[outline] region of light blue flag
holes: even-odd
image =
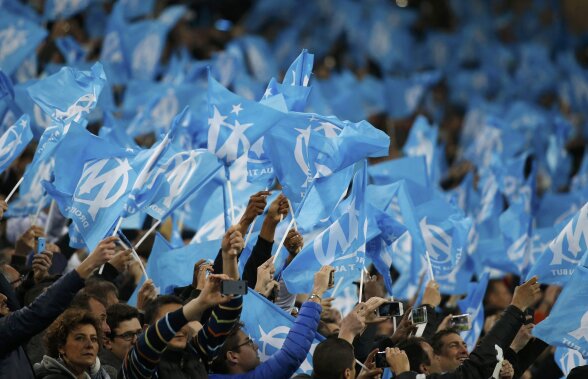
[[[0,16],[0,69],[10,76],[15,72],[27,57],[34,52],[37,46],[47,36],[47,31],[30,20],[15,15],[7,11],[3,10]]]
[[[393,118],[403,118],[408,116],[414,112],[420,104],[426,92],[431,86],[439,81],[441,77],[440,72],[434,71],[430,72],[418,73],[408,78],[400,78],[388,77],[384,79],[385,91],[388,115]]]
[[[272,53],[270,47],[265,39],[259,36],[252,35],[248,35],[234,40],[232,43],[239,46],[243,53],[248,68],[253,77],[258,81],[265,83],[269,81],[272,77],[276,77],[278,73],[277,63],[276,63]]]
[[[17,122],[6,131],[0,138],[0,173],[2,173],[5,169],[9,167],[13,160],[19,156],[26,147],[33,137],[30,127],[30,120],[29,115],[25,114],[19,118]]]
[[[131,136],[127,134],[121,121],[117,120],[110,112],[104,112],[104,125],[100,128],[99,132],[99,136],[107,140],[116,145],[127,148],[130,148],[134,150],[140,150],[139,146],[136,142]]]
[[[159,63],[161,55],[165,46],[166,38],[169,31],[181,17],[187,8],[182,5],[176,5],[167,8],[156,20],[144,20],[125,25],[122,36],[122,42],[123,54],[130,74],[132,78],[142,80],[153,80],[158,73],[159,69]]]
[[[90,5],[91,0],[49,0],[44,3],[44,13],[43,17],[45,21],[50,21],[66,19],[82,11]]]
[[[561,370],[564,375],[562,379],[567,377],[572,369],[576,367],[588,365],[588,358],[583,357],[581,353],[576,350],[563,347],[556,347],[554,354],[554,359],[556,363]]]
[[[146,16],[153,13],[155,2],[155,0],[145,0],[141,1],[133,0],[121,0],[120,2],[124,10],[124,16],[128,19],[134,19],[142,16]]]
[[[182,204],[193,194],[207,184],[219,171],[222,166],[216,157],[206,150],[202,149],[186,151],[176,154],[165,163],[161,168],[164,175],[161,186],[157,192],[153,196],[154,201],[148,207],[147,212],[153,217],[157,219],[162,220]]]
[[[483,302],[488,284],[489,275],[487,272],[482,274],[477,283],[473,282],[469,283],[467,296],[463,299],[458,301],[458,305],[462,312],[470,315],[471,326],[470,330],[461,332],[462,339],[466,342],[469,352],[471,352],[476,346],[477,341],[480,336],[484,326],[484,319],[485,319]]]
[[[125,203],[123,217],[126,217],[148,206],[153,202],[164,179],[165,169],[160,168],[172,157],[176,151],[172,147],[172,142],[180,125],[186,121],[187,107],[182,112],[175,117],[169,130],[162,138],[162,139],[150,148],[139,152],[133,161],[133,167],[139,168],[138,174]]]
[[[585,267],[586,259],[583,259],[575,269],[553,307],[548,317],[537,325],[532,331],[532,334],[551,345],[570,348],[579,351],[583,357],[588,357],[588,268]],[[539,278],[543,284],[543,279]]]
[[[313,244],[306,245],[303,249],[286,268],[283,272],[283,278],[290,293],[306,293],[311,291],[313,274],[325,265],[332,265],[337,269],[336,277],[351,277],[355,279],[359,276],[365,261],[365,239],[367,231],[367,223],[365,197],[367,181],[367,172],[364,161],[363,168],[355,173],[351,193],[347,199],[341,203],[342,215],[314,239]]]
[[[33,100],[52,120],[65,124],[63,133],[67,133],[71,121],[78,123],[88,116],[97,103],[100,94],[106,83],[106,77],[101,63],[95,63],[92,67],[90,71],[81,71],[72,68],[64,67],[57,73],[39,81],[27,88],[27,91]]]
[[[244,324],[244,331],[255,341],[259,348],[259,355],[261,362],[264,362],[280,349],[282,348],[287,335],[294,324],[295,319],[277,306],[266,299],[254,291],[250,291],[243,298],[243,310],[241,314],[241,320]],[[305,360],[301,364],[297,372],[302,373],[311,374],[313,369],[312,364],[312,355],[315,347],[325,338],[316,333],[308,354]],[[262,324],[259,320],[263,320]]]
[[[587,195],[588,193],[588,150],[586,150],[583,157],[581,166],[576,175],[572,178],[571,187],[571,191],[582,194]]]
[[[542,283],[548,284],[565,285],[570,278],[582,256],[585,256],[588,249],[588,203],[585,203],[583,207],[560,230],[556,238],[552,240],[549,245],[535,263],[530,269],[527,275],[527,280],[533,276],[537,275]]]
[[[9,76],[7,76],[1,69],[0,72],[0,100],[7,101],[15,100],[14,99],[15,95],[13,85],[11,80]]]
[[[158,233],[147,264],[146,269],[148,275],[154,282],[155,286],[159,288],[162,294],[168,294],[172,293],[174,288],[192,284],[193,276],[193,269],[194,265],[200,258],[213,262],[218,253],[221,245],[221,240],[216,240],[208,241],[196,244],[192,244],[173,250],[171,245]]]
[[[77,228],[76,224],[75,223],[71,223],[68,229],[69,241],[69,246],[72,248],[77,249],[81,249],[86,247],[86,245],[82,235]]]
[[[68,35],[64,37],[56,38],[55,41],[57,47],[65,59],[66,63],[69,65],[75,65],[83,62],[88,52],[82,48],[79,44],[73,37]]]
[[[208,135],[208,149],[223,161],[225,165],[229,165],[242,155],[248,151],[253,144],[280,120],[284,118],[285,114],[253,101],[247,100],[229,91],[214,79],[209,72],[208,81],[208,122],[209,126]]]
[[[19,189],[19,196],[10,202],[10,206],[7,212],[5,212],[6,217],[22,217],[35,214],[39,208],[43,208],[49,204],[48,198],[45,195],[45,191],[42,185],[42,180],[49,180],[54,166],[54,158],[49,158],[37,163],[33,162],[26,167],[23,177],[23,181]]]
[[[400,180],[404,180],[405,184],[408,188],[416,204],[419,204],[430,199],[430,193],[429,185],[430,181],[427,171],[426,158],[423,156],[416,156],[414,157],[407,157],[399,158],[368,166],[368,173],[373,184],[380,185],[389,184]]]
[[[453,207],[441,199],[436,199],[429,202],[422,204],[415,209],[419,221],[419,225],[426,251],[428,251],[435,280],[439,283],[441,294],[462,294],[471,278],[472,272],[467,265],[467,251],[469,243],[468,235],[472,226],[472,220],[466,217],[460,209]],[[419,267],[422,261],[421,256],[425,255],[425,251],[414,248],[412,262],[413,276],[418,277]]]
[[[125,84],[128,80],[130,75],[127,63],[127,59],[124,54],[123,47],[123,39],[126,32],[126,22],[124,16],[124,7],[123,2],[116,2],[110,15],[107,23],[106,32],[102,43],[102,47],[100,53],[100,60],[104,65],[110,84]]]
[[[423,156],[426,158],[427,170],[432,182],[435,183],[434,178],[434,170],[438,168],[438,162],[435,161],[435,148],[436,148],[439,131],[437,126],[429,124],[429,123],[425,116],[419,115],[414,122],[410,130],[408,138],[403,148],[403,152],[408,156],[412,157],[417,156]]]

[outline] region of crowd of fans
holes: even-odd
[[[512,275],[490,281],[484,299],[485,321],[482,336],[475,347],[466,345],[459,331],[449,326],[451,316],[464,313],[457,307],[457,296],[442,296],[435,281],[426,282],[421,305],[426,307],[427,325],[420,332],[409,318],[416,299],[404,302],[404,314],[395,318],[378,315],[378,308],[389,301],[382,276],[371,266],[365,274],[360,302],[344,317],[333,306],[334,299],[322,296],[328,288],[333,267],[325,266],[315,273],[312,291],[307,294],[291,294],[280,280],[275,280],[272,253],[277,225],[290,212],[287,200],[282,194],[267,205],[268,191],[251,194],[246,211],[238,223],[227,230],[214,263],[201,260],[195,261],[192,285],[174,289],[174,295],[160,295],[151,279],[140,285],[141,267],[117,237],[106,237],[93,252],[70,249],[64,221],[57,213],[51,216],[51,231],[42,227],[48,218],[43,211],[36,225],[27,220],[2,220],[0,230],[0,378],[269,378],[377,378],[385,374],[377,361],[382,360],[396,378],[500,378],[549,379],[563,376],[553,359],[553,348],[530,334],[533,326],[547,316],[561,289],[555,286],[541,286],[541,278],[534,278],[517,286],[518,278]],[[221,281],[244,279],[249,287],[294,316],[296,320],[281,349],[262,363],[256,342],[249,337],[240,320],[243,297],[221,294]],[[230,39],[230,34],[183,20],[171,33],[168,46],[187,45],[195,57],[206,58]],[[237,22],[239,13],[246,12],[250,4],[231,1],[215,6],[202,1],[190,5],[197,15],[212,18],[218,13]],[[380,114],[369,121],[394,136],[389,158],[397,157],[412,119],[388,120]],[[441,128],[450,163],[458,140],[463,112],[448,105]],[[89,55],[98,56],[98,41],[92,41],[83,32],[83,16],[51,24],[51,39],[68,33],[95,49]],[[260,233],[241,276],[237,266],[249,225],[267,209]],[[25,166],[31,159],[33,150],[29,149],[0,178],[2,193],[6,195],[22,175]],[[289,263],[307,242],[298,231],[292,228],[284,241]],[[443,184],[447,189],[458,183],[472,166],[462,162],[450,168]],[[313,375],[295,374],[309,352],[316,332],[326,338],[312,352]],[[40,64],[62,60],[54,46],[50,41],[40,47]],[[423,6],[422,28],[437,24],[444,11]],[[577,169],[584,147],[580,138],[569,145]],[[138,251],[143,263],[147,262],[153,240],[151,235]],[[334,53],[318,64],[317,75],[333,68]],[[567,378],[587,378],[588,370],[585,365],[572,371]],[[432,92],[442,98],[448,88],[441,82]],[[37,253],[39,236],[50,240],[44,251]],[[124,231],[134,243],[146,232]],[[139,285],[136,307],[125,304]],[[0,200],[0,216],[11,206]]]

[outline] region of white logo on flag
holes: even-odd
[[[566,352],[560,357],[559,362],[563,372],[566,377],[572,369],[576,367],[586,365],[588,362],[582,355],[579,351],[572,349],[565,349]],[[557,349],[563,349],[565,348],[559,347]]]
[[[169,184],[169,195],[163,198],[163,205],[170,208],[174,200],[183,192],[197,168],[197,164],[194,158],[199,154],[193,151],[183,153],[179,156],[174,157],[176,167],[165,176]]]
[[[4,61],[8,57],[25,44],[26,44],[28,38],[26,29],[20,29],[14,26],[9,26],[9,27],[0,31],[0,62]]]
[[[116,166],[103,173],[104,167],[113,160],[109,159],[97,160],[86,164],[75,195],[74,200],[89,206],[88,212],[92,219],[96,218],[97,213],[100,209],[109,207],[122,197],[127,190],[129,183],[129,173],[132,169],[127,159],[114,158]],[[91,193],[97,186],[99,189],[94,196],[83,196]]]
[[[588,341],[588,310],[582,317],[580,323],[580,327],[577,329],[569,333],[568,334],[578,340],[584,339],[584,340]]]
[[[440,227],[436,225],[427,223],[427,217],[424,217],[420,222],[420,226],[421,232],[425,241],[426,247],[432,260],[439,264],[442,264],[450,260],[450,256],[452,244],[452,238]],[[436,235],[440,238],[435,237]]]
[[[111,30],[106,36],[104,40],[102,49],[101,58],[103,61],[107,61],[113,63],[118,63],[123,61],[123,57],[120,45],[120,38],[117,32]]]
[[[278,326],[272,329],[270,332],[266,333],[260,325],[259,328],[260,336],[258,340],[259,345],[260,360],[263,362],[270,358],[276,351],[281,349],[286,339],[286,337],[290,330],[290,328],[286,326]],[[300,367],[303,372],[308,372],[312,371],[312,365],[307,356],[307,357]],[[311,358],[317,343],[312,343],[309,353]]]
[[[355,198],[349,206],[348,215],[349,218],[348,225],[349,236],[347,237],[339,218],[329,228],[313,241],[313,249],[316,259],[320,262],[321,266],[332,264],[335,260],[337,252],[345,252],[354,241],[358,239],[359,233],[359,215],[357,210],[355,207]],[[326,253],[323,248],[323,245],[325,237],[328,238]],[[350,258],[355,252],[342,257],[338,257],[337,260]]]
[[[574,264],[578,264],[578,256],[588,245],[588,205],[586,205],[579,211],[576,224],[574,227],[573,219],[568,223],[554,240],[550,243],[550,248],[553,253],[553,258],[550,265],[562,264],[565,261]],[[567,242],[567,249],[564,249],[564,242]]]
[[[155,67],[159,59],[159,53],[161,49],[162,42],[160,37],[156,34],[152,33],[147,36],[139,43],[137,45],[134,50],[132,60],[132,70],[136,73],[146,73],[151,74],[155,69]]]
[[[12,155],[12,151],[16,149],[22,142],[21,135],[15,128],[9,128],[0,138],[0,167],[6,163],[11,159]]]
[[[222,159],[232,162],[237,158],[240,146],[243,146],[242,151],[247,151],[250,146],[250,142],[244,132],[255,124],[249,123],[241,124],[236,118],[233,125],[224,121],[228,118],[220,114],[216,106],[214,106],[213,117],[208,120],[210,126],[208,136],[208,146],[209,150]],[[216,148],[221,130],[221,126],[228,128],[231,132],[220,148]]]

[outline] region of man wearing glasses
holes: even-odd
[[[100,357],[101,362],[116,368],[121,367],[124,358],[135,342],[137,338],[142,332],[140,319],[140,315],[137,309],[124,303],[118,303],[110,306],[107,310],[107,322],[111,331],[103,346],[107,349],[102,350]]]

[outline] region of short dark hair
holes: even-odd
[[[156,317],[160,307],[169,304],[176,304],[183,305],[183,301],[180,297],[173,295],[161,295],[151,302],[148,303],[145,309],[145,323],[150,325],[156,322]]]
[[[69,308],[58,317],[47,329],[44,338],[47,353],[50,357],[57,358],[59,355],[59,348],[65,345],[68,336],[71,331],[79,325],[93,325],[97,333],[98,341],[102,341],[103,339],[103,334],[100,321],[93,316],[89,311],[77,308]],[[97,343],[101,347],[101,342]]]
[[[111,282],[93,277],[90,277],[86,283],[85,288],[85,292],[96,298],[103,298],[103,302],[107,303],[107,294],[110,292],[114,292],[117,298],[119,297],[119,292],[117,287]]]
[[[430,365],[431,363],[430,359],[426,352],[422,347],[422,343],[427,343],[424,338],[412,337],[399,343],[396,347],[400,349],[400,350],[404,350],[408,357],[411,371],[422,373],[420,370],[420,364]]]
[[[455,334],[460,335],[459,331],[458,330],[453,328],[448,328],[450,329],[445,329],[437,332],[433,336],[431,340],[431,345],[435,354],[439,355],[440,354],[443,347],[443,343],[442,341],[443,337],[444,337],[451,334]]]
[[[230,331],[227,335],[224,343],[219,350],[218,354],[212,361],[210,367],[212,372],[218,374],[229,374],[229,367],[227,363],[227,352],[234,350],[238,342],[237,334],[245,325],[241,322],[237,322]]]
[[[113,339],[114,329],[118,327],[121,322],[127,321],[136,318],[140,321],[140,316],[139,312],[136,308],[124,303],[118,303],[110,306],[107,310],[107,316],[106,320],[109,327],[111,331],[111,336],[108,337]]]
[[[329,337],[317,345],[313,355],[313,378],[322,379],[340,379],[343,375],[346,369],[353,369],[355,363],[354,360],[355,359],[353,346],[348,342],[337,337]]]
[[[106,298],[102,296],[98,297],[85,291],[85,289],[81,289],[75,296],[70,304],[70,308],[74,308],[86,310],[91,311],[89,302],[91,298],[101,303],[106,309],[107,305]]]

